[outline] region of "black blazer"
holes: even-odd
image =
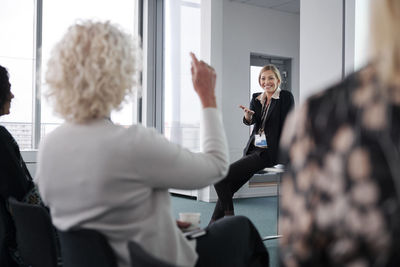
[[[13,197],[21,201],[27,193],[33,188],[34,184],[25,164],[21,156],[19,148],[15,140],[9,132],[2,126],[0,126],[0,267],[11,267],[18,266],[12,259],[10,255],[10,249],[16,250],[15,229],[13,221],[7,209],[7,201],[8,197]]]
[[[250,104],[250,109],[255,112],[253,115],[251,122],[247,122],[243,116],[243,122],[247,125],[251,125],[255,124],[248,142],[244,150],[244,155],[254,152],[260,153],[260,155],[271,161],[269,165],[272,166],[277,164],[280,139],[284,123],[287,115],[294,106],[294,99],[292,93],[286,90],[282,90],[280,93],[279,99],[272,98],[268,112],[264,129],[264,132],[266,136],[268,147],[267,149],[254,149],[254,137],[262,125],[261,117],[262,115],[262,103],[256,98],[262,93],[257,93],[253,94]]]

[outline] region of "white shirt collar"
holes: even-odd
[[[279,86],[275,91],[272,96],[273,99],[279,99],[280,97],[281,88]],[[258,100],[261,101],[264,94],[263,92],[262,94],[261,94],[258,96],[257,97]]]
[[[281,98],[280,97],[280,94],[281,90],[279,86],[272,96],[272,98],[277,99]]]

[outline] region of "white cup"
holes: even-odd
[[[199,226],[201,213],[183,212],[181,213],[179,213],[179,220],[185,222],[190,222],[193,227],[197,227]]]

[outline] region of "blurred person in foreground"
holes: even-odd
[[[283,177],[280,227],[283,237],[280,241],[281,257],[284,266],[400,266],[400,158],[399,154],[400,144],[400,38],[398,32],[400,25],[400,0],[373,0],[371,10],[372,19],[371,28],[372,60],[369,65],[348,77],[340,83],[308,99],[303,106],[292,115],[286,123],[281,145],[289,159],[288,171]]]
[[[158,259],[177,266],[268,266],[268,254],[257,231],[246,217],[229,218],[207,229],[207,235],[188,241],[178,227],[172,213],[168,188],[197,189],[219,181],[226,174],[228,167],[227,144],[220,113],[217,109],[215,94],[216,73],[212,68],[192,54],[192,79],[194,88],[202,103],[202,153],[194,153],[168,141],[155,130],[136,125],[126,128],[113,124],[109,113],[120,106],[127,94],[138,86],[134,78],[140,70],[140,50],[128,36],[116,26],[108,22],[83,21],[71,26],[60,42],[55,47],[48,65],[46,80],[49,86],[48,96],[53,102],[55,110],[66,122],[44,138],[40,145],[36,180],[45,203],[49,205],[54,225],[61,230],[84,228],[97,230],[106,236],[116,255],[120,267],[130,266],[127,244],[131,240],[141,245],[143,249]]]

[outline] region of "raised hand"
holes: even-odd
[[[216,81],[216,74],[214,70],[211,66],[207,64],[203,61],[199,61],[193,53],[189,53],[192,59],[191,66],[192,80],[194,88],[199,97],[202,104],[203,108],[210,107],[216,107],[215,87]]]

